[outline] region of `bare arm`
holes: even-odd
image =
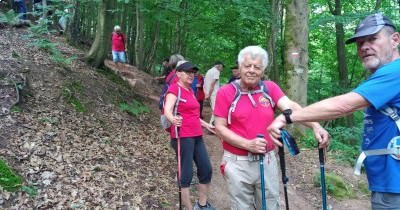
[[[295,109],[290,117],[291,117],[292,122],[313,122],[334,119],[344,116],[353,112],[370,106],[370,103],[357,93],[353,92],[350,92],[345,94],[338,96],[326,99],[308,106],[301,109]],[[279,141],[276,139],[280,137],[280,129],[286,126],[286,121],[283,115],[279,115],[269,127],[268,129],[273,139],[276,144],[280,145]]]
[[[166,95],[166,99],[164,107],[164,114],[171,123],[178,127],[180,127],[182,122],[182,117],[180,116],[174,116],[173,113],[174,106],[177,99],[177,98],[178,97],[171,93],[169,93]]]
[[[314,135],[316,139],[319,143],[319,147],[321,148],[325,147],[329,145],[329,133],[317,122],[301,122],[303,125],[313,129]],[[301,110],[303,108],[296,102],[291,100],[287,97],[286,96],[281,98],[278,102],[277,107],[282,111],[289,108],[292,109],[293,112]],[[274,142],[279,146],[281,146],[280,142]],[[287,121],[283,118],[285,122]],[[281,117],[280,115],[278,118]]]

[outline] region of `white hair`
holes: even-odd
[[[121,27],[119,25],[115,25],[117,26],[114,26],[114,31],[116,32],[121,31]]]
[[[238,62],[239,66],[244,62],[244,58],[246,55],[250,55],[252,59],[259,58],[263,59],[262,60],[262,71],[263,69],[264,71],[268,64],[268,52],[259,46],[247,46],[240,51],[238,57]]]
[[[178,54],[173,54],[175,55],[171,55],[169,59],[169,66],[173,69],[175,69],[179,61],[184,60],[184,57],[182,55]]]

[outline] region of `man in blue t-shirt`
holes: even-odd
[[[372,72],[370,77],[351,92],[338,96],[329,98],[292,112],[285,115],[278,116],[268,129],[276,144],[282,146],[277,139],[281,134],[279,129],[290,123],[295,122],[320,121],[333,119],[341,117],[360,109],[365,109],[362,149],[366,154],[371,154],[371,151],[379,149],[386,152],[391,148],[396,146],[393,142],[400,143],[400,123],[398,128],[395,121],[380,111],[388,107],[400,109],[400,57],[398,48],[400,41],[400,36],[391,20],[385,17],[381,13],[366,16],[357,27],[353,36],[345,42],[347,44],[356,43],[358,54],[364,68]],[[364,163],[369,184],[369,188],[372,192],[371,197],[371,205],[373,210],[382,209],[400,209],[400,160],[399,156],[400,149],[397,144],[397,154],[391,155],[394,153],[367,156]]]

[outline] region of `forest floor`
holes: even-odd
[[[59,42],[58,48],[65,57],[75,55],[79,58],[68,65],[61,65],[53,62],[48,52],[31,45],[32,39],[27,37],[28,32],[24,29],[6,27],[0,30],[0,103],[2,110],[0,117],[0,158],[6,160],[11,167],[26,180],[24,184],[28,190],[13,192],[0,191],[0,209],[166,209],[177,209],[178,197],[175,182],[176,165],[173,150],[169,147],[168,134],[159,127],[159,112],[156,107],[157,93],[161,87],[150,76],[134,68],[129,69],[132,73],[115,75],[111,70],[94,69],[83,62],[84,51],[67,45],[62,37],[47,37],[50,41]],[[304,210],[321,209],[321,195],[319,187],[314,186],[313,176],[319,171],[318,155],[317,150],[304,150],[296,157],[286,156],[287,174],[289,178],[288,191],[290,209]],[[343,166],[328,158],[325,170],[339,175],[350,184],[355,196],[335,199],[328,194],[328,204],[330,209],[349,210],[370,209],[369,196],[357,190],[359,183],[366,183],[365,176],[355,177],[351,168]],[[222,155],[221,142],[215,135],[209,135],[205,132],[204,137],[213,166],[213,176],[210,192],[210,202],[220,210],[229,209],[229,201],[225,183],[219,171],[219,165]],[[150,107],[150,112],[135,116],[131,116],[119,109],[120,102],[130,102],[135,98]],[[25,83],[18,100],[9,84],[21,83],[21,77]],[[210,108],[206,106],[204,115],[209,116]],[[83,108],[85,112],[76,112],[77,106]],[[10,106],[18,101],[17,106],[10,110]],[[282,210],[284,205],[284,198],[281,192]],[[193,188],[193,203],[197,191]],[[123,81],[119,77],[131,77]]]

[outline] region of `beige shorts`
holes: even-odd
[[[255,209],[260,210],[262,209],[261,178],[260,173],[260,161],[250,161],[247,156],[238,156],[226,151],[224,151],[223,159],[220,167],[222,175],[227,183],[231,204],[231,210]],[[264,179],[267,210],[280,210],[279,185],[279,176],[276,156],[274,150],[265,155],[264,162]]]

